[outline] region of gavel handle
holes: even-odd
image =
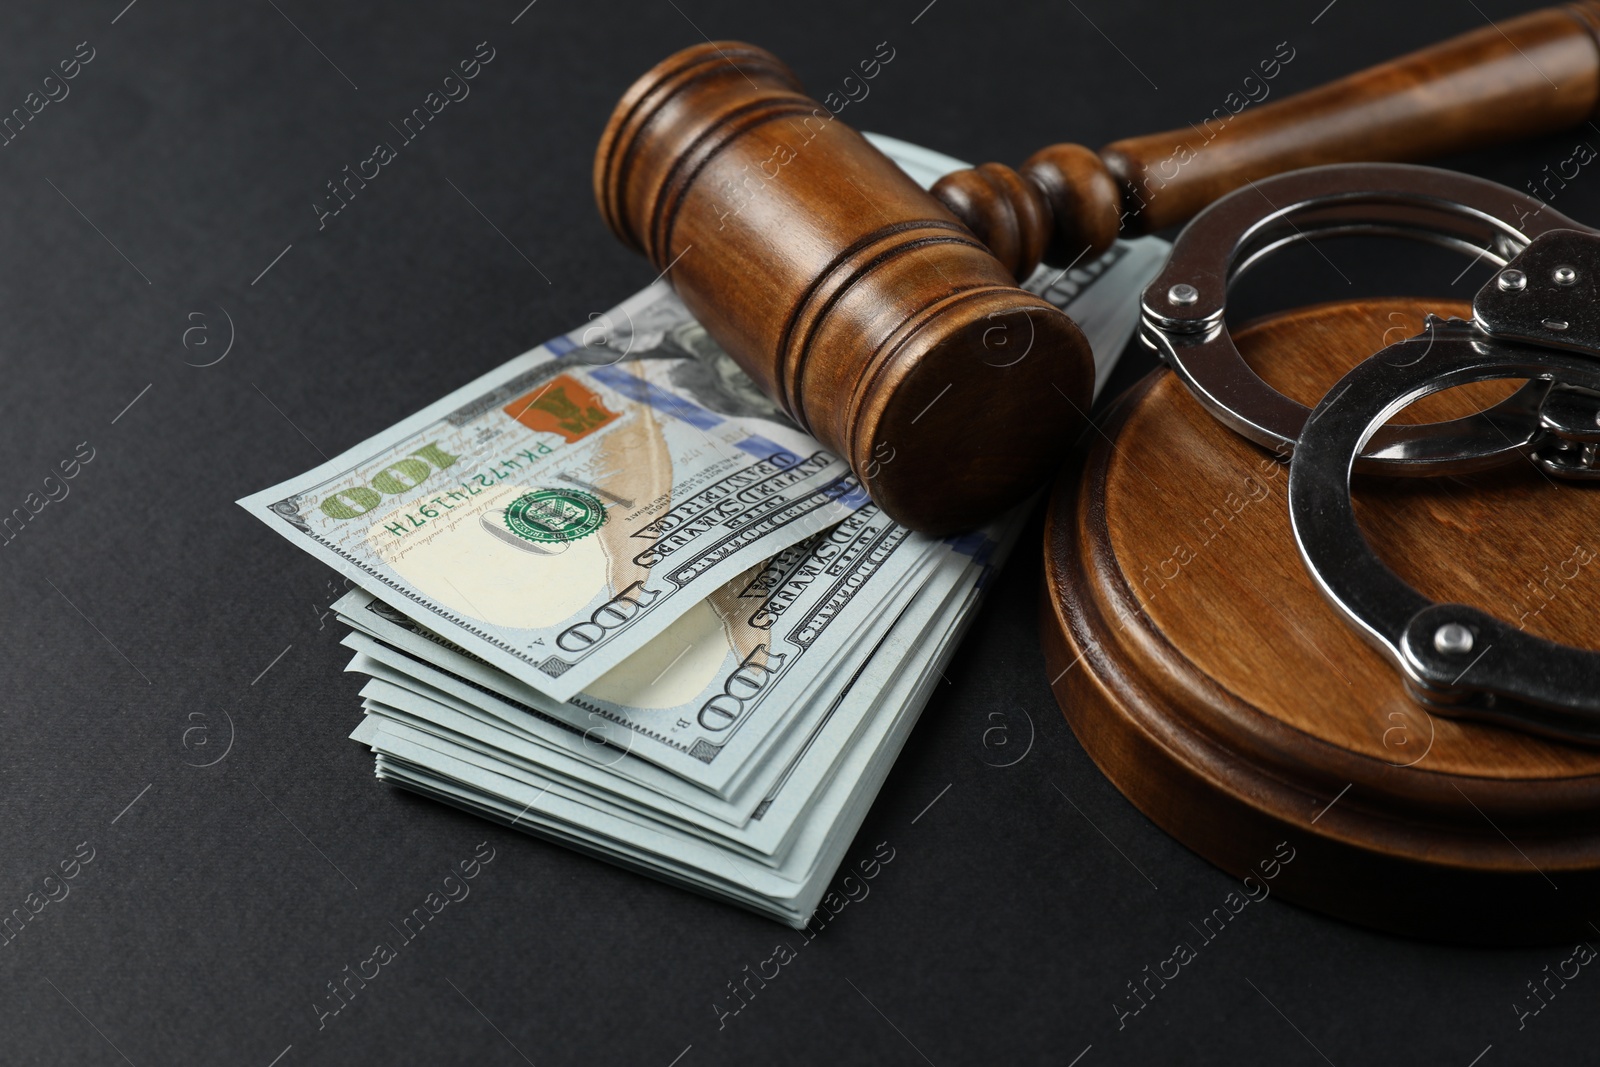
[[[1234,115],[1220,107],[1194,128],[1116,141],[1099,154],[1123,187],[1129,227],[1134,233],[1154,231],[1187,220],[1213,200],[1256,179],[1307,166],[1347,162],[1409,162],[1572,128],[1593,116],[1600,99],[1600,3],[1579,3],[1538,11],[1490,25],[1314,89]],[[1172,164],[1183,144],[1195,149],[1187,164]]]
[[[1037,152],[1018,172],[994,163],[946,177],[933,191],[1021,276],[1032,270],[1030,255],[1053,245],[1052,261],[1102,251],[1118,235],[1138,235],[1184,222],[1217,198],[1254,180],[1302,167],[1343,162],[1409,162],[1572,128],[1592,119],[1600,103],[1600,2],[1587,0],[1533,12],[1487,26],[1322,86],[1260,106],[1220,107],[1190,127],[1113,142],[1096,154],[1076,145],[1054,145]]]

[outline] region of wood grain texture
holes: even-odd
[[[1042,631],[1053,688],[1074,731],[1108,777],[1154,821],[1219,866],[1242,875],[1286,838],[1300,851],[1277,888],[1286,897],[1356,921],[1409,934],[1479,942],[1546,940],[1587,929],[1584,896],[1600,887],[1600,751],[1428,713],[1410,699],[1394,670],[1327,606],[1295,551],[1286,508],[1287,466],[1214,421],[1169,372],[1159,370],[1126,397],[1081,470],[1062,475],[1048,517]],[[1521,466],[1465,478],[1360,480],[1355,493],[1364,531],[1383,560],[1429,597],[1471,604],[1553,640],[1600,649],[1600,623],[1592,607],[1600,590],[1600,495]],[[1297,400],[1310,403],[1361,357],[1420,328],[1424,301],[1391,300],[1309,307],[1239,331],[1238,345],[1259,374]],[[1453,418],[1481,408],[1515,385],[1501,382],[1438,394],[1403,414],[1410,420]],[[1466,306],[1433,306],[1440,313],[1463,314]]]
[[[1341,162],[1411,162],[1570,128],[1592,118],[1600,101],[1600,54],[1595,33],[1600,5],[1585,3],[1541,10],[1493,24],[1317,88],[1233,114],[1225,106],[1202,118],[1199,126],[1115,142],[1100,153],[1123,186],[1126,225],[1134,232],[1152,232],[1185,220],[1217,198],[1256,179],[1302,167]]]
[[[1093,381],[1091,353],[1069,317],[1014,285],[1048,253],[1064,264],[1108,248],[1118,234],[1165,228],[1249,180],[1315,163],[1412,160],[1576,125],[1593,115],[1600,90],[1600,0],[1518,17],[1286,100],[1206,118],[1198,127],[1115,143],[1099,154],[1073,144],[1042,148],[1018,170],[993,163],[948,175],[926,193],[857,133],[804,93],[794,74],[770,52],[738,42],[705,42],[668,57],[628,89],[604,130],[594,163],[594,191],[602,214],[617,236],[651,258],[709,332],[774,400],[849,465],[888,515],[920,531],[942,533],[973,527],[1026,496],[1046,479],[1081,426]]]
[[[994,247],[1002,262],[1024,279],[1039,261],[1033,250],[1049,248],[1053,263],[1102,252],[1120,231],[1123,237],[1155,232],[1187,220],[1212,201],[1254,180],[1309,166],[1343,162],[1411,162],[1576,127],[1593,117],[1600,101],[1600,3],[1587,0],[1484,25],[1446,41],[1296,95],[1254,106],[1243,92],[1233,92],[1211,112],[1178,129],[1116,141],[1095,153],[1074,144],[1053,145],[1032,156],[1019,174],[994,163],[946,176],[933,190],[952,212]],[[1276,53],[1262,61],[1275,71],[1285,57]]]
[[[713,338],[804,428],[848,462],[879,505],[898,522],[932,534],[970,528],[1020,500],[1048,478],[1088,409],[1093,377],[1092,353],[1077,326],[1058,308],[1016,287],[1014,279],[953,215],[863,137],[802,94],[793,75],[773,55],[753,46],[724,42],[685,49],[640,78],[619,103],[596,154],[595,196],[612,231],[651,258]]]

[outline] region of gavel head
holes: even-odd
[[[625,93],[604,131],[595,160],[593,184],[602,215],[618,237],[650,258],[708,332],[794,420],[849,464],[877,504],[896,521],[928,533],[973,528],[1041,485],[1083,423],[1093,383],[1093,357],[1081,332],[1061,310],[1017,287],[1010,274],[950,212],[865,139],[803,93],[795,75],[772,54],[750,45],[722,41],[687,48],[654,67]]]

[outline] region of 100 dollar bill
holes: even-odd
[[[735,575],[850,515],[866,499],[847,467],[789,424],[701,331],[663,282],[622,304],[585,338],[568,335],[528,352],[327,463],[239,503],[302,549],[333,566],[366,590],[557,701],[566,701],[616,666]]]
[[[551,701],[362,591],[351,591],[334,606],[342,621],[406,654],[511,702],[523,704],[634,756],[651,762],[720,797],[729,798],[811,710],[828,705],[925,580],[927,571],[952,551],[947,544],[892,523],[870,502],[832,529],[781,552],[729,582],[568,703]],[[347,639],[358,652],[376,652]]]

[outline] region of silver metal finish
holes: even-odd
[[[1431,349],[1412,359],[1400,344],[1378,353],[1347,374],[1321,402],[1306,423],[1291,466],[1288,497],[1292,525],[1303,560],[1325,597],[1373,644],[1397,666],[1415,699],[1445,714],[1484,719],[1507,726],[1600,743],[1600,654],[1544,641],[1466,605],[1434,603],[1407,584],[1377,558],[1359,530],[1350,495],[1350,477],[1359,449],[1389,417],[1424,395],[1471,382],[1509,378],[1550,379],[1600,394],[1600,359],[1576,353],[1489,339],[1473,325],[1457,321],[1439,332]]]
[[[1579,226],[1538,200],[1488,181],[1433,168],[1386,164],[1359,164],[1311,168],[1259,181],[1214,203],[1188,224],[1178,239],[1165,268],[1145,291],[1141,334],[1217,418],[1242,435],[1285,456],[1292,451],[1310,410],[1275,391],[1245,363],[1225,328],[1226,294],[1231,283],[1277,250],[1299,242],[1326,237],[1381,234],[1406,237],[1452,248],[1503,267],[1538,235]],[[1448,423],[1385,427],[1363,451],[1359,469],[1394,474],[1465,472],[1494,466],[1527,451],[1537,430],[1537,412],[1547,384],[1533,383],[1484,414]],[[1167,299],[1172,289],[1182,283],[1197,289],[1195,303],[1179,306]],[[1427,350],[1434,326],[1428,328],[1399,358],[1411,358]]]
[[[1540,423],[1546,437],[1533,454],[1533,459],[1545,472],[1558,477],[1581,480],[1600,480],[1600,394],[1566,385],[1559,385],[1552,389],[1540,410]]]
[[[1543,641],[1467,605],[1434,603],[1404,582],[1375,556],[1358,528],[1349,483],[1355,470],[1424,474],[1475,470],[1524,456],[1548,476],[1600,482],[1600,236],[1518,192],[1466,176],[1414,166],[1357,165],[1315,168],[1264,181],[1219,200],[1184,229],[1163,272],[1144,293],[1142,335],[1219,420],[1253,441],[1292,455],[1288,498],[1296,543],[1314,581],[1337,610],[1394,663],[1415,699],[1446,714],[1485,719],[1507,726],[1600,744],[1600,654]],[[1241,359],[1224,322],[1228,285],[1275,250],[1301,240],[1352,234],[1398,234],[1475,253],[1502,268],[1474,297],[1474,322],[1428,318],[1421,334],[1381,350],[1354,368],[1310,411],[1273,390]],[[1470,418],[1428,425],[1385,426],[1392,416],[1419,398],[1455,386],[1496,379],[1527,380],[1509,399]]]
[[[1433,643],[1436,650],[1447,655],[1464,655],[1471,652],[1474,642],[1472,632],[1461,624],[1452,622],[1441,626],[1435,631]]]
[[[1513,291],[1486,286],[1474,297],[1474,319],[1493,337],[1585,351],[1600,349],[1600,235],[1575,228],[1576,222],[1565,228],[1543,233],[1518,256],[1516,267],[1528,277],[1526,287]],[[1562,281],[1565,271],[1571,280]]]

